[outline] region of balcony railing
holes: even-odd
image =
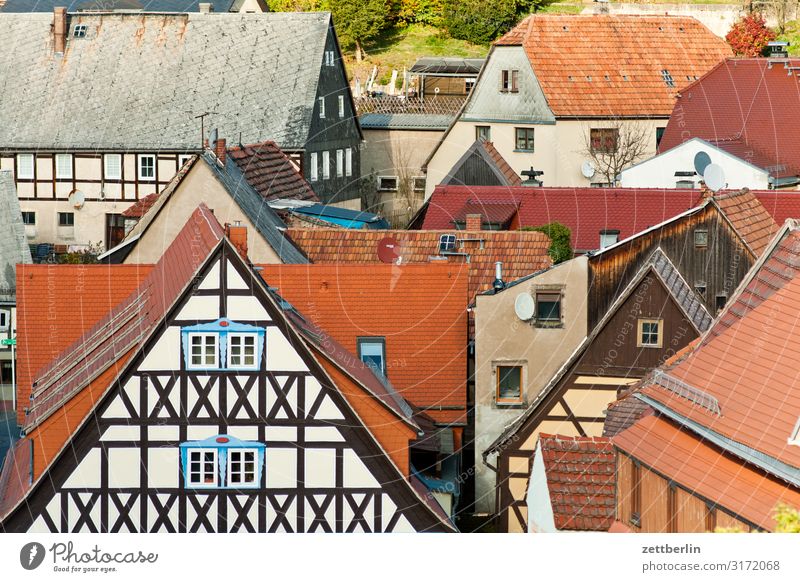
[[[466,100],[466,96],[416,96],[412,97],[381,95],[363,95],[354,99],[358,115],[369,113],[398,114],[398,113],[413,114],[446,115],[456,115]]]

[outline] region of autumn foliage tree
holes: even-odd
[[[726,40],[736,55],[748,57],[756,57],[762,54],[765,50],[768,43],[776,38],[775,32],[768,28],[764,19],[760,14],[754,13],[750,13],[745,16],[734,24],[729,32],[726,36]]]

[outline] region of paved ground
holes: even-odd
[[[1,468],[7,452],[12,443],[18,440],[20,430],[16,423],[16,413],[11,409],[10,402],[7,403],[0,400],[0,466]]]

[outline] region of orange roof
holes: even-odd
[[[531,15],[495,43],[499,45],[523,45],[551,109],[557,117],[670,116],[679,90],[708,72],[721,60],[732,55],[728,45],[699,22],[691,17],[614,15]]]
[[[780,228],[761,202],[750,190],[746,188],[740,191],[714,196],[714,200],[742,238],[752,251],[756,257],[760,256]]]
[[[412,404],[424,410],[439,423],[466,423],[467,309],[467,267],[463,264],[444,263],[431,265],[412,264],[404,265],[263,265],[262,277],[301,313],[353,354],[357,354],[357,338],[366,336],[385,338],[388,379],[401,395]]]
[[[612,439],[615,446],[639,460],[653,469],[699,495],[729,510],[767,530],[774,530],[775,522],[772,516],[775,507],[780,501],[800,508],[800,493],[789,485],[731,457],[725,455],[700,439],[657,416],[647,416]]]
[[[152,270],[153,265],[17,265],[17,339],[18,422],[22,424],[24,417],[23,409],[28,407],[32,381],[42,369],[89,330],[115,306],[127,297]]]
[[[359,230],[327,229],[287,229],[287,233],[301,251],[314,263],[357,264],[380,263],[378,252],[379,241],[392,238],[397,244],[397,255],[401,257],[401,264],[414,263],[429,263],[441,260],[453,263],[469,263],[468,297],[471,301],[477,293],[491,288],[495,275],[495,261],[503,262],[503,277],[506,282],[514,280],[552,265],[548,252],[550,240],[544,233],[527,231],[451,231]],[[439,253],[439,240],[443,234],[454,234],[457,240],[453,254],[443,255]]]

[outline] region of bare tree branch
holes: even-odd
[[[621,171],[644,157],[648,150],[649,142],[651,138],[651,127],[647,124],[637,121],[627,121],[617,120],[611,123],[605,123],[601,128],[587,128],[584,134],[585,144],[582,154],[587,156],[593,165],[597,174],[603,177],[604,182],[614,186]]]

